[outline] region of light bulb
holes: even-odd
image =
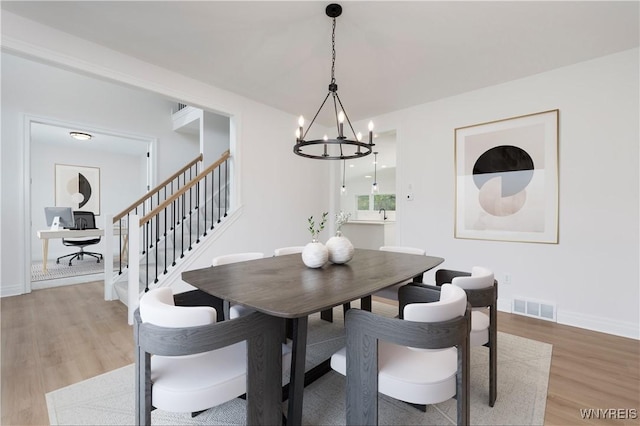
[[[301,115],[298,120],[298,123],[301,128],[304,124],[304,117]]]
[[[368,125],[368,129],[370,133],[371,132],[373,131],[374,125],[372,121],[370,121]]]
[[[345,115],[343,111],[340,111],[338,115],[338,121],[339,123],[343,123],[345,119]]]
[[[362,133],[360,132],[358,132],[356,136],[357,136],[357,141],[359,141],[360,142],[362,138]]]
[[[300,139],[301,133],[300,134],[300,129],[296,129],[295,136],[296,134],[296,139]]]
[[[346,193],[346,186],[344,185],[343,184],[341,188],[341,192],[342,194]]]
[[[324,141],[328,141],[328,136],[325,134],[323,138]]]

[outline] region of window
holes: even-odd
[[[377,194],[373,196],[374,206],[373,210],[377,211],[381,209],[385,209],[387,211],[395,211],[396,207],[396,194]]]
[[[385,209],[387,211],[396,211],[396,194],[376,194],[374,195],[357,195],[357,210],[363,211],[367,211],[372,210],[377,211],[381,209]]]
[[[357,210],[370,210],[369,207],[370,202],[369,200],[369,196],[367,195],[360,195],[358,196],[357,197]]]

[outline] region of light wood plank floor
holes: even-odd
[[[129,364],[134,361],[132,331],[126,320],[126,307],[119,302],[104,302],[102,282],[38,290],[26,295],[0,299],[1,326],[1,425],[48,425],[45,393]],[[640,342],[510,314],[499,313],[499,331],[554,344],[545,419],[545,425],[610,424],[614,425],[639,424],[639,419],[613,420],[581,420],[580,409],[593,408],[640,409]]]

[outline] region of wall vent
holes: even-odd
[[[545,320],[556,322],[556,305],[554,303],[517,297],[512,300],[512,313],[538,318]]]

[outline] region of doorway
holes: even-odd
[[[37,235],[37,231],[47,228],[43,208],[51,206],[64,206],[69,203],[59,196],[67,188],[61,188],[60,169],[78,168],[91,171],[94,178],[93,190],[98,199],[91,208],[96,216],[96,227],[103,228],[105,216],[118,213],[134,200],[142,196],[155,181],[155,139],[142,137],[93,127],[85,124],[33,117],[28,117],[26,121],[28,142],[28,151],[25,159],[30,185],[25,185],[29,193],[25,198],[29,204],[27,209],[30,213],[29,229],[27,235],[31,236],[27,245],[28,270],[25,277],[30,277],[26,290],[87,282],[103,279],[103,265],[88,257],[75,261],[71,267],[65,262],[56,263],[56,258],[78,249],[63,246],[60,239],[49,239],[47,254],[47,268],[43,268],[44,257],[43,242]],[[71,136],[72,131],[90,135],[90,139],[78,140]],[[104,248],[104,242],[93,246],[91,250],[101,252]]]

